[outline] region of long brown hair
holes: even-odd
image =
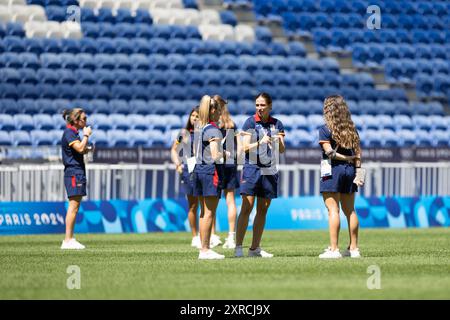
[[[221,122],[224,124],[224,128],[227,129],[233,129],[235,125],[231,118],[230,112],[229,111],[227,107],[227,101],[224,100],[221,96],[217,95],[216,95],[212,98],[217,101],[222,108],[221,118]]]
[[[324,102],[323,114],[325,122],[331,133],[333,138],[340,147],[354,150],[356,154],[360,154],[360,140],[355,126],[351,118],[351,114],[347,105],[343,97],[338,95],[334,95],[326,98]]]
[[[199,106],[197,106],[193,108],[189,114],[189,118],[188,116],[187,122],[185,126],[185,129],[188,131],[190,131],[194,130],[194,125],[192,125],[190,119],[193,113],[195,112],[199,113]]]

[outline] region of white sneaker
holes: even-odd
[[[325,252],[321,254],[320,253],[319,258],[324,259],[335,259],[342,258],[342,256],[339,250],[332,251],[330,247],[329,247],[323,251]]]
[[[204,251],[200,251],[198,259],[212,260],[213,259],[223,259],[226,257],[223,255],[221,255],[212,250],[208,249],[210,250]]]
[[[360,253],[359,248],[355,248],[354,250],[350,250],[348,247],[342,254],[343,257],[360,258],[361,258],[361,254]]]
[[[236,258],[240,258],[244,257],[243,250],[242,246],[235,246],[235,256]]]
[[[259,247],[258,247],[254,250],[249,249],[248,254],[249,257],[257,257],[268,258],[272,258],[273,256],[273,254],[271,254],[263,250]]]
[[[236,248],[236,244],[235,243],[234,238],[232,238],[228,237],[228,239],[227,237],[223,246],[224,249],[234,249]]]
[[[191,242],[191,246],[196,248],[201,249],[201,245],[200,236],[198,235],[193,237]]]
[[[85,246],[80,243],[74,238],[73,238],[68,241],[63,240],[61,247],[61,249],[67,250],[65,249],[72,250],[80,250],[85,249]]]
[[[210,238],[210,248],[213,248],[223,243],[221,242],[223,241],[221,241],[219,236],[215,234],[212,234]]]

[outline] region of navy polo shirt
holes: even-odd
[[[262,139],[265,134],[269,136],[273,136],[277,134],[285,135],[284,127],[281,121],[277,119],[270,116],[267,122],[263,122],[259,115],[255,114],[255,115],[248,118],[243,125],[241,134],[246,134],[251,135],[251,143],[254,143]],[[251,150],[245,154],[245,166],[270,167],[271,165],[272,152],[268,145],[259,145],[260,152],[256,149]]]
[[[194,172],[206,174],[214,174],[217,166],[222,164],[216,163],[212,160],[210,147],[210,141],[213,139],[219,139],[219,152],[223,152],[222,150],[221,141],[223,137],[221,132],[217,125],[213,122],[211,122],[202,128],[201,134],[199,138],[195,143],[196,164]]]
[[[325,143],[326,142],[330,143],[331,147],[335,149],[337,144],[335,140],[332,138],[332,135],[329,129],[326,125],[323,125],[318,128],[319,132],[319,144]],[[351,149],[347,149],[339,146],[337,150],[337,152],[343,155],[349,156],[353,156],[355,151]],[[345,161],[336,160],[332,160],[332,165],[337,164],[347,164],[347,162]],[[328,159],[322,147],[322,159]]]
[[[77,141],[81,141],[78,131],[75,127],[68,125],[64,131],[61,141],[62,153],[62,157],[63,163],[65,167],[64,171],[65,175],[85,174],[85,167],[84,158],[83,154],[79,153],[72,148],[73,143]]]

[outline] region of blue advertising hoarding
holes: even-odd
[[[185,199],[147,199],[139,201],[112,200],[108,201],[83,201],[76,220],[75,233],[132,233],[189,231],[189,224],[187,218],[187,203]],[[450,197],[373,197],[369,198],[357,197],[355,206],[359,219],[362,228],[450,227]],[[64,202],[13,202],[0,204],[0,235],[65,233],[65,215],[68,203]],[[328,215],[321,197],[299,197],[297,198],[280,198],[273,200],[267,216],[266,229],[326,229],[328,225]],[[217,211],[217,231],[228,231],[227,207],[224,199],[221,199]],[[255,209],[251,215],[249,226],[251,228],[255,213]],[[341,215],[342,227],[346,227],[345,217]],[[241,199],[237,197],[236,202],[239,212]]]

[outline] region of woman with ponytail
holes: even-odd
[[[74,229],[76,217],[83,196],[86,196],[86,182],[87,184],[84,156],[88,151],[88,140],[92,133],[91,128],[86,126],[87,116],[83,109],[78,108],[63,111],[63,117],[67,124],[67,126],[63,133],[61,142],[62,152],[62,158],[64,166],[64,182],[69,200],[69,204],[66,216],[66,231],[65,238],[62,243],[61,249],[83,249],[86,247],[74,239]],[[83,128],[83,137],[81,140],[78,131]]]
[[[195,167],[193,171],[193,176],[194,196],[198,196],[201,208],[200,223],[200,231],[201,247],[198,259],[223,259],[225,255],[221,255],[210,249],[210,244],[213,224],[215,217],[217,207],[222,191],[221,185],[223,166],[223,153],[221,144],[222,136],[221,132],[217,124],[220,118],[222,111],[221,105],[209,96],[205,95],[201,100],[199,110],[198,130],[195,136],[194,141]]]

